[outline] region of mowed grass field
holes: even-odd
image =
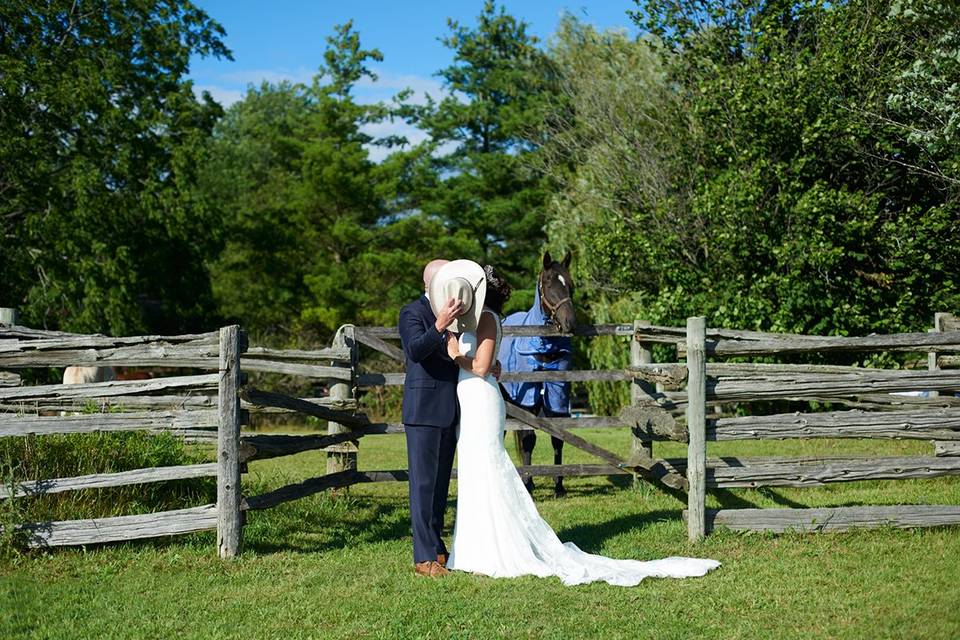
[[[517,638],[960,638],[960,528],[913,530],[884,529],[837,534],[748,534],[718,531],[699,544],[687,543],[679,501],[646,486],[634,489],[626,478],[568,479],[569,497],[554,500],[549,480],[541,480],[535,495],[541,512],[562,537],[593,553],[641,559],[682,555],[718,558],[724,566],[704,577],[684,580],[650,579],[631,589],[600,584],[565,587],[556,579],[494,579],[461,573],[436,581],[413,575],[405,483],[362,485],[336,495],[322,494],[249,516],[242,557],[226,563],[216,558],[213,533],[85,549],[65,549],[0,560],[0,638]],[[821,506],[911,503],[960,503],[960,477],[934,480],[837,484],[819,488],[728,491],[708,498],[713,506]],[[925,442],[819,441],[708,444],[708,455],[930,454],[932,446]],[[256,493],[325,472],[325,455],[314,452],[251,464],[245,492]],[[361,441],[360,465],[365,469],[405,468],[403,436],[375,436]],[[629,438],[625,430],[577,431],[611,450],[626,452]],[[553,459],[548,438],[540,437],[534,463],[545,464]],[[684,446],[657,443],[658,455],[681,456]],[[566,462],[590,462],[587,456],[567,446]],[[454,482],[448,526],[456,515]]]

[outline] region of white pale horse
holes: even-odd
[[[63,376],[63,384],[81,384],[112,381],[116,380],[116,374],[113,367],[108,367],[69,366],[65,370]],[[68,415],[68,411],[61,411],[59,415],[63,416]],[[70,412],[74,415],[79,415],[75,412]]]
[[[63,377],[63,384],[84,384],[88,383],[112,381],[116,380],[116,375],[113,367],[98,367],[70,366],[65,369]]]

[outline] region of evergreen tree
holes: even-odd
[[[392,324],[401,305],[420,294],[422,264],[438,255],[456,255],[470,250],[461,246],[460,237],[428,223],[422,214],[405,210],[406,205],[395,191],[405,165],[394,158],[378,165],[370,161],[367,145],[403,142],[395,139],[378,140],[364,132],[364,126],[393,118],[415,118],[416,111],[404,103],[407,93],[402,91],[393,105],[356,103],[352,93],[355,83],[364,77],[375,78],[367,63],[381,60],[380,51],[361,48],[359,36],[349,23],[337,27],[328,42],[323,64],[310,85],[283,83],[250,90],[244,100],[232,106],[216,131],[203,184],[206,200],[224,211],[227,235],[224,250],[211,266],[214,293],[221,311],[261,336],[277,336],[281,343],[300,338],[313,342],[327,340],[340,324]]]
[[[450,33],[442,42],[454,52],[454,64],[437,72],[449,94],[437,103],[429,104],[420,126],[430,134],[430,154],[422,154],[419,174],[410,196],[412,205],[440,221],[447,230],[462,232],[479,242],[479,254],[469,256],[502,269],[517,287],[532,286],[544,240],[544,202],[547,196],[547,186],[526,160],[540,148],[540,127],[548,99],[557,92],[552,65],[524,24],[487,0],[474,29],[449,20]],[[518,296],[529,303],[530,296]]]

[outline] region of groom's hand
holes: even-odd
[[[451,325],[456,318],[463,314],[465,310],[462,301],[456,298],[450,298],[440,310],[437,316],[435,326],[438,332],[442,333]]]
[[[501,376],[502,371],[502,367],[501,363],[498,359],[494,365],[492,371],[491,371],[496,380],[499,381]]]

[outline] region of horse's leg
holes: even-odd
[[[562,452],[564,441],[551,435],[551,439],[554,452],[554,465],[562,465]],[[555,482],[555,497],[562,497],[566,496],[567,492],[563,485],[563,476],[557,475]]]
[[[554,436],[551,436],[551,441],[554,453],[554,465],[562,465],[562,452],[564,441]],[[567,491],[563,485],[563,476],[557,475],[555,481],[555,490],[554,488],[555,497],[560,498],[567,495]],[[544,408],[544,417],[552,418],[559,417],[570,417],[570,414],[565,412],[554,412]]]
[[[514,440],[516,446],[517,452],[523,466],[530,466],[532,463],[532,453],[534,449],[536,441],[535,431],[531,429],[518,429],[513,432]],[[525,487],[532,496],[534,488],[534,482],[532,476],[528,476],[524,481]],[[523,409],[530,410],[530,409],[519,404],[510,402]],[[510,400],[505,396],[506,402]]]
[[[521,447],[521,461],[524,466],[530,466],[532,463],[532,455],[536,442],[536,433],[533,429],[518,431]],[[534,489],[534,481],[532,476],[528,476],[524,482],[528,492],[532,494]]]

